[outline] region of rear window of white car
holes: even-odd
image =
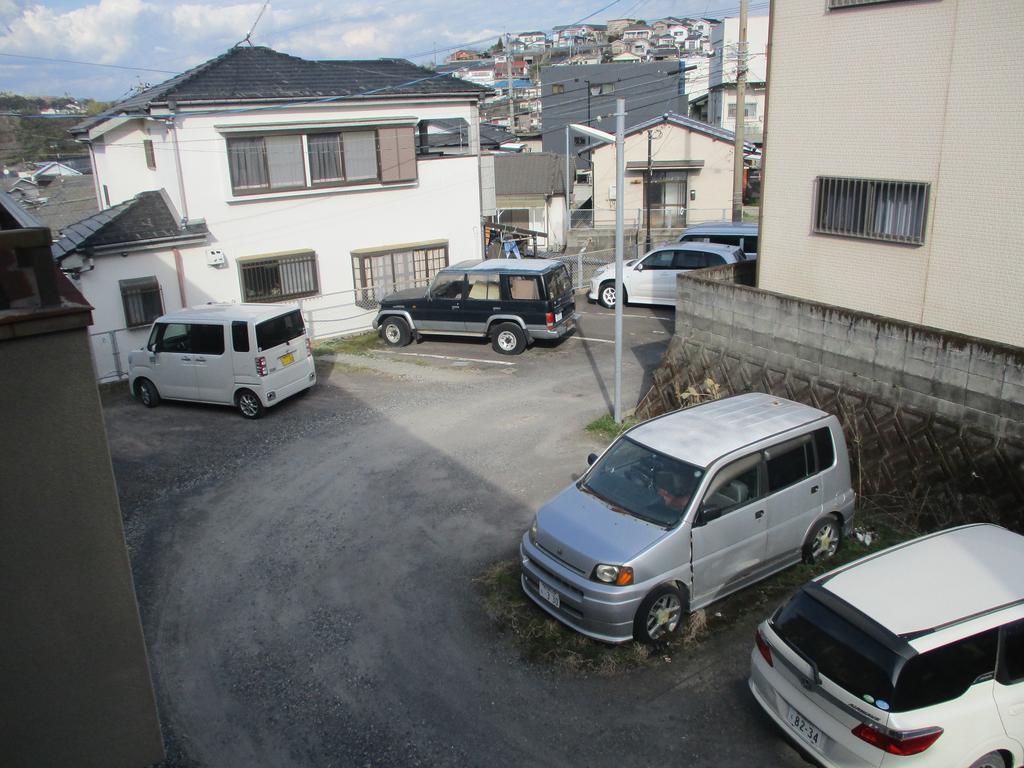
[[[259,351],[270,349],[301,336],[306,332],[300,310],[296,310],[286,314],[264,321],[256,325],[256,337]]]

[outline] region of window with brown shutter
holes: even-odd
[[[143,143],[147,168],[152,169],[156,168],[155,152],[154,149],[153,141],[147,139],[143,141]]]
[[[413,126],[402,126],[393,128],[378,128],[378,139],[380,152],[381,172],[382,182],[390,182],[413,181],[417,179],[415,137]]]

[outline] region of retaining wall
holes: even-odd
[[[1019,529],[1024,521],[1024,350],[769,292],[734,283],[738,279],[750,282],[741,265],[702,271],[679,277],[675,334],[651,389],[638,406],[637,414],[645,418],[679,407],[682,392],[713,378],[725,395],[760,390],[804,402],[837,414],[842,420],[862,492],[924,494],[936,486],[964,497],[976,497],[997,508],[1001,519]]]

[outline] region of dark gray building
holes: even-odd
[[[615,129],[614,116],[616,99],[623,96],[626,101],[626,126],[632,126],[669,112],[686,114],[687,107],[681,61],[661,61],[649,63],[618,63],[546,67],[541,69],[543,133],[543,151],[565,153],[565,124],[580,123],[613,133]],[[589,141],[584,137],[576,137],[573,142],[578,150]]]

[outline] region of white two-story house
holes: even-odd
[[[129,98],[74,129],[91,154],[101,215],[65,237],[56,256],[97,310],[96,338],[115,330],[125,335],[115,346],[138,345],[147,325],[161,312],[211,301],[300,302],[317,337],[368,327],[373,298],[401,286],[420,285],[446,264],[482,254],[478,102],[485,91],[473,83],[421,69],[404,60],[308,61],[261,47],[239,46],[183,74]],[[468,126],[468,153],[456,155],[417,154],[418,136],[427,134],[431,121],[460,121]],[[96,362],[101,376],[118,364]],[[152,211],[160,212],[162,226],[152,227]],[[167,220],[179,222],[180,233],[168,231]]]

